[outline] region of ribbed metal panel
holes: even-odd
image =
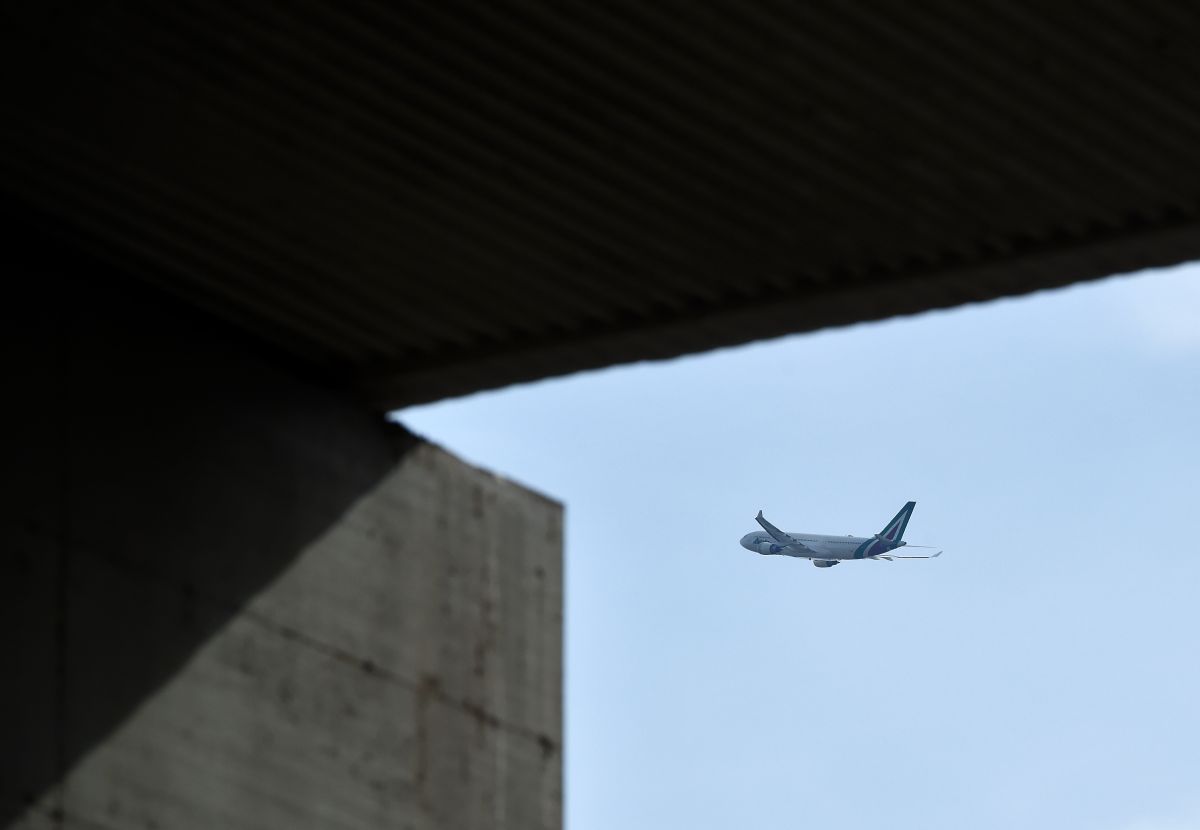
[[[3,187],[10,202],[46,217],[69,239],[361,385],[380,406],[412,402],[620,361],[668,356],[761,337],[995,296],[1199,255],[1200,9],[1189,3],[1066,4],[1041,2],[396,4],[351,0],[337,3],[88,5],[66,16],[36,3],[4,20]]]

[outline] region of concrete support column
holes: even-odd
[[[4,444],[0,520],[5,539],[0,609],[6,667],[0,689],[0,826],[25,828],[556,828],[561,825],[562,509],[558,503],[467,464],[383,421],[313,377],[306,377],[221,326],[117,282],[83,282],[48,268],[6,318]]]

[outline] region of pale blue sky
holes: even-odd
[[[801,336],[667,362],[609,369],[408,410],[400,416],[409,427],[473,461],[566,502],[566,808],[568,830],[660,828],[994,829],[1181,830],[1200,827],[1200,268],[1191,266],[970,307]],[[822,571],[801,560],[757,556],[737,546],[758,509],[788,531],[874,534],[911,498],[918,502],[905,538],[947,550],[936,561],[847,563]]]

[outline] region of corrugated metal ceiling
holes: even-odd
[[[52,221],[61,234],[355,383],[380,406],[415,402],[622,361],[663,357],[763,337],[997,296],[1199,255],[1200,7],[1187,3],[737,3],[396,4],[351,0],[334,4],[91,4],[66,14],[41,3],[4,15],[3,187],[10,201]]]

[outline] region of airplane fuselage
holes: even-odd
[[[886,553],[904,545],[904,542],[894,542],[881,540],[875,537],[835,536],[806,533],[788,533],[814,553],[801,552],[789,546],[780,545],[763,531],[745,535],[740,541],[741,546],[751,551],[764,555],[782,555],[815,560],[839,561],[861,559]]]
[[[909,500],[881,532],[870,537],[844,536],[804,533],[788,533],[771,524],[760,511],[755,518],[762,530],[745,535],[740,541],[742,547],[762,555],[779,555],[807,559],[820,568],[830,568],[842,561],[869,559],[892,561],[896,559],[932,559],[940,555],[941,551],[929,556],[902,555],[893,552],[907,544],[902,538],[916,503]]]

